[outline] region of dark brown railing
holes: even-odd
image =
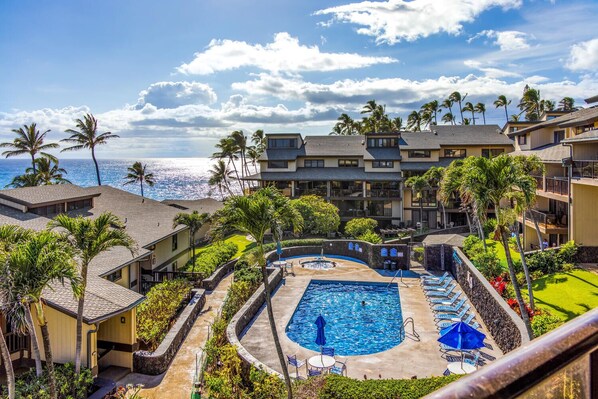
[[[429,399],[440,399],[473,398],[482,399],[499,398],[504,399],[527,398],[598,398],[598,308],[578,317],[555,330],[528,343],[473,373],[456,381],[425,397]]]
[[[29,335],[20,335],[13,333],[8,333],[4,335],[10,354],[18,352],[22,350],[27,350],[29,346]]]
[[[342,217],[361,217],[368,216],[368,212],[366,210],[358,209],[346,209],[344,210],[339,210],[339,216]]]
[[[332,189],[331,192],[331,197],[363,197],[363,190],[360,188],[355,188],[353,189]]]
[[[140,293],[144,295],[154,286],[164,281],[176,279],[185,279],[192,282],[200,282],[203,276],[199,273],[174,271],[147,271],[142,269],[142,275],[151,276],[149,279],[142,279],[140,286]]]
[[[542,176],[531,176],[536,180],[537,186],[537,190],[544,190],[544,177]]]
[[[366,197],[381,198],[396,198],[400,199],[401,197],[401,191],[399,190],[393,190],[377,189],[373,189],[371,190],[367,190],[366,193]]]
[[[306,189],[300,188],[295,188],[294,192],[294,196],[297,197],[307,195],[316,195],[324,197],[328,196],[327,195],[327,188],[325,187],[319,187],[315,188]]]
[[[573,170],[572,172],[574,177],[587,178],[594,178],[592,179],[598,178],[598,161],[585,161],[575,160],[573,166]]]
[[[545,231],[547,229],[556,227],[561,228],[567,227],[567,225],[562,223],[563,215],[561,214],[551,214],[546,211],[532,210],[528,210],[526,213],[526,219],[532,220],[535,218],[539,225],[544,227]]]
[[[566,196],[569,192],[568,179],[563,177],[546,177],[546,186],[544,191],[553,193]]]

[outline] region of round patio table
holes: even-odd
[[[316,355],[311,357],[308,360],[309,365],[314,368],[321,369],[328,369],[335,365],[335,361],[334,357],[325,355]]]
[[[282,260],[278,260],[280,261],[275,261],[271,263],[274,265],[274,266],[284,268],[287,264],[287,262]]]
[[[449,362],[447,366],[447,369],[453,374],[468,374],[472,373],[476,371],[476,367],[468,363],[463,362]]]

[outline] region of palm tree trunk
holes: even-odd
[[[43,371],[40,352],[37,335],[32,316],[31,311],[31,304],[27,302],[24,306],[25,315],[27,327],[29,331],[30,339],[36,370],[36,376],[39,377],[41,376]]]
[[[142,199],[142,204],[144,201],[144,194],[143,185],[143,181],[141,178],[140,182],[140,186]]]
[[[472,110],[471,114],[472,112],[472,121],[473,125],[477,124],[475,122],[475,114]]]
[[[98,183],[98,186],[101,186],[101,181],[100,177],[99,166],[97,161],[95,157],[95,152],[93,146],[91,149],[91,153],[93,161],[95,166],[97,179]]]
[[[15,377],[14,370],[12,364],[8,347],[3,333],[0,330],[0,352],[6,373],[7,378],[8,394],[8,399],[15,399]]]
[[[48,327],[47,322],[43,309],[43,304],[40,302],[36,302],[37,315],[38,319],[38,323],[40,327],[42,335],[44,350],[45,355],[46,367],[48,374],[48,386],[51,399],[57,399],[56,382],[53,360],[50,340]]]
[[[272,307],[270,290],[269,288],[268,275],[266,267],[266,260],[264,254],[263,243],[260,239],[259,244],[259,259],[262,272],[265,294],[266,308],[269,322],[277,354],[279,359],[287,389],[287,398],[292,399],[292,389],[291,382],[286,363],[278,335],[274,317]]]
[[[530,321],[521,292],[519,285],[517,281],[512,258],[510,252],[508,241],[508,237],[506,231],[502,230],[500,235],[505,252],[507,262],[508,266],[511,283],[513,286],[521,314],[523,320],[530,340],[533,339],[533,333]]]
[[[78,300],[77,316],[76,327],[76,336],[75,359],[75,373],[79,374],[81,370],[81,362],[82,340],[82,321],[84,308],[85,296],[85,292],[87,280],[87,273],[88,265],[83,263],[81,270],[82,284],[82,294]]]
[[[486,125],[485,114],[485,112],[482,112],[484,125]]]
[[[243,181],[239,178],[239,174],[235,163],[233,159],[232,161],[232,158],[229,158],[229,164],[232,163],[233,165],[233,166],[237,180],[241,189],[242,193],[244,192],[244,186]]]
[[[463,125],[464,121],[462,107],[461,99],[460,101],[459,99],[458,103],[461,117],[462,123]]]
[[[508,116],[507,104],[506,103],[504,107],[505,109],[506,122],[508,122],[509,119]]]
[[[36,170],[35,159],[34,154],[31,154],[32,164],[33,172],[34,176],[36,174]]]
[[[529,301],[532,311],[535,311],[535,306],[531,278],[525,257],[525,253],[523,248],[521,242],[519,234],[519,222],[516,222],[517,231],[515,236],[517,245],[521,258],[522,267],[525,275],[528,292]]]
[[[424,232],[423,231],[423,198],[420,198],[420,233]]]
[[[536,232],[538,239],[540,249],[543,253],[544,250],[544,246],[542,244],[542,239],[541,232],[539,226],[539,224],[533,212],[530,212],[530,217],[532,220],[534,224]]]

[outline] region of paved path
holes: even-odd
[[[204,308],[196,320],[193,326],[166,372],[157,376],[150,376],[136,373],[132,373],[117,382],[117,385],[136,384],[142,384],[146,387],[140,392],[143,397],[149,399],[160,399],[164,398],[175,399],[189,399],[195,371],[196,354],[199,348],[203,347],[207,339],[209,325],[213,322],[217,312],[222,303],[231,284],[233,275],[229,273],[219,284],[213,292],[207,292]]]

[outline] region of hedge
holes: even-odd
[[[304,246],[320,246],[324,244],[324,239],[313,238],[315,239],[298,239],[284,240],[280,242],[283,248],[287,247]],[[268,243],[263,246],[265,254],[276,249],[276,243]],[[258,249],[254,247],[252,250],[248,251],[243,255],[242,259],[256,254]]]
[[[238,248],[236,244],[229,242],[223,242],[212,246],[203,251],[200,255],[196,257],[194,263],[189,262],[185,267],[184,271],[199,273],[202,280],[208,277],[215,271],[217,267],[223,264],[233,258],[237,252]]]

